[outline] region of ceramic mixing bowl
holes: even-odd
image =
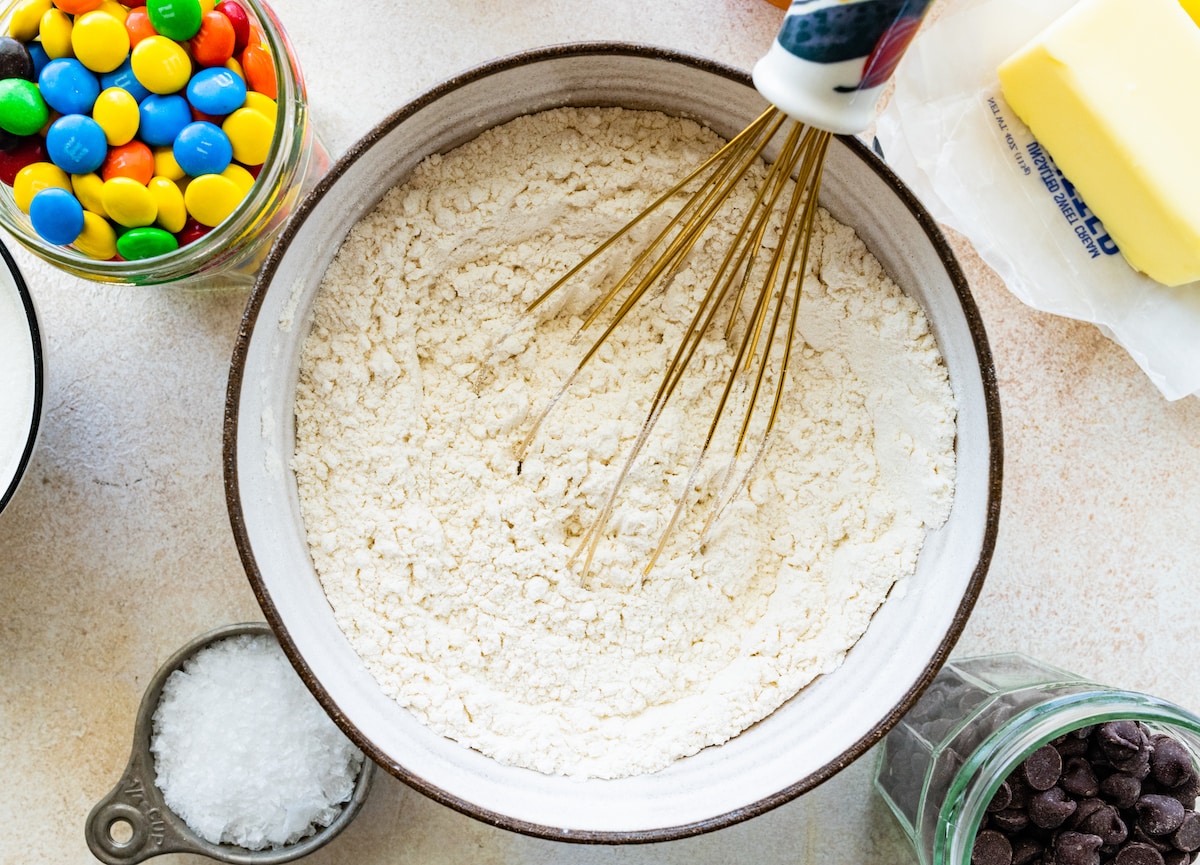
[[[310,561],[290,459],[294,449],[293,401],[299,357],[322,274],[351,227],[426,156],[459,146],[482,130],[526,114],[562,105],[655,109],[700,120],[725,137],[742,130],[766,105],[742,71],[660,50],[617,43],[554,47],[500,60],[452,79],[388,117],[346,153],[302,204],[268,257],[249,302],[232,360],[225,428],[225,482],[233,529],[253,589],[282,644],[316,696],[355,742],[389,772],[443,804],[507,829],[554,839],[611,843],[658,841],[693,835],[752,817],[810,790],[862,755],[910,708],[947,658],[981,589],[996,535],[1000,492],[1001,452],[999,406],[986,335],[958,263],[932,219],[880,160],[857,140],[838,139],[828,153],[821,201],[836,218],[854,228],[897,283],[924,308],[943,353],[958,404],[956,493],[951,518],[927,539],[915,576],[895,588],[840,668],[811,684],[767,718],[724,744],[683,759],[656,773],[614,780],[586,780],[548,775],[499,763],[432,732],[380,690],[339,629]]]

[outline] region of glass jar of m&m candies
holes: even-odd
[[[30,250],[64,270],[92,280],[140,284],[252,281],[266,250],[301,195],[326,172],[330,161],[309,119],[303,77],[293,50],[273,11],[258,0],[94,0],[18,0],[9,5],[0,19],[0,223]]]
[[[874,784],[908,836],[922,865],[1189,865],[1200,858],[1200,716],[1150,695],[1104,687],[1017,653],[950,660],[915,706],[884,738]]]

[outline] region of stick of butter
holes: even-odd
[[[1130,264],[1157,281],[1172,286],[1200,280],[1200,28],[1188,13],[1200,15],[1200,0],[1164,0],[1082,0],[998,68],[1003,95],[1099,218]]]

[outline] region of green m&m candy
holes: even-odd
[[[123,233],[117,240],[117,252],[123,258],[130,261],[149,258],[171,252],[178,248],[179,244],[174,235],[160,228],[146,226],[132,229]]]
[[[39,131],[46,123],[49,118],[49,109],[41,95],[37,85],[31,81],[15,78],[0,80],[0,128],[14,135],[21,136],[31,135]]]
[[[199,0],[147,0],[146,11],[152,25],[157,33],[177,42],[185,42],[197,34],[202,24],[203,12]]]

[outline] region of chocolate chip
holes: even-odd
[[[1030,821],[1028,813],[1025,809],[1011,808],[990,814],[988,818],[988,825],[1011,835],[1015,835],[1025,829]]]
[[[1066,792],[1076,797],[1084,798],[1097,796],[1099,792],[1099,783],[1091,764],[1081,757],[1071,757],[1065,763],[1059,784]]]
[[[1009,806],[1011,808],[1022,808],[1027,807],[1033,792],[1019,775],[1019,772],[1013,772],[1006,781],[1011,789],[1011,800]]]
[[[1012,865],[1030,865],[1040,859],[1045,848],[1044,844],[1036,838],[1023,835],[1012,841]]]
[[[1177,787],[1171,788],[1160,788],[1157,792],[1175,799],[1183,804],[1185,808],[1194,809],[1200,796],[1200,777],[1186,782]]]
[[[1200,850],[1200,814],[1190,810],[1185,815],[1180,826],[1173,834],[1170,839],[1173,846],[1179,850],[1189,852]]]
[[[1164,865],[1163,856],[1159,851],[1147,844],[1136,842],[1128,843],[1118,851],[1113,861],[1113,865]]]
[[[1097,730],[1096,741],[1100,749],[1108,760],[1115,765],[1136,755],[1149,745],[1149,741],[1143,729],[1137,722],[1129,720],[1117,720],[1104,723]]]
[[[996,791],[988,805],[985,811],[992,812],[1001,811],[1008,807],[1012,801],[1012,786],[1005,780]]]
[[[1039,791],[1044,791],[1054,787],[1062,773],[1063,766],[1062,759],[1058,752],[1053,746],[1046,745],[1039,748],[1027,757],[1023,763],[1021,769],[1025,780],[1032,789]]]
[[[1072,735],[1067,735],[1055,741],[1053,744],[1056,749],[1065,760],[1072,757],[1081,757],[1085,756],[1088,750],[1088,740],[1085,738],[1078,738]]]
[[[1053,854],[1055,865],[1100,865],[1100,849],[1103,844],[1102,840],[1097,836],[1070,831],[1063,831],[1056,836],[1053,843]]]
[[[1175,832],[1182,824],[1185,812],[1184,806],[1175,799],[1167,796],[1152,794],[1146,794],[1139,799],[1135,806],[1137,814],[1137,823],[1148,835],[1159,836]]]
[[[1188,781],[1195,773],[1190,754],[1184,746],[1170,736],[1157,736],[1153,741],[1154,747],[1151,756],[1151,767],[1152,775],[1157,782],[1167,787],[1174,788]]]
[[[1142,788],[1142,782],[1132,776],[1121,773],[1113,773],[1100,782],[1100,793],[1110,804],[1123,809],[1133,807],[1141,796]]]
[[[1172,850],[1162,854],[1165,865],[1189,865],[1192,858],[1190,853]]]
[[[1106,803],[1102,800],[1097,798],[1078,799],[1076,812],[1069,822],[1069,828],[1074,829],[1081,822],[1089,817],[1101,808],[1105,807]]]
[[[1105,845],[1117,845],[1122,843],[1128,838],[1128,830],[1117,809],[1110,805],[1105,805],[1097,809],[1085,819],[1076,824],[1076,829],[1081,832],[1099,836]]]
[[[1151,770],[1150,764],[1151,750],[1149,746],[1126,759],[1110,762],[1114,769],[1142,780],[1149,778]]]
[[[1062,788],[1056,786],[1047,790],[1037,793],[1031,798],[1028,809],[1029,818],[1032,823],[1042,829],[1054,829],[1059,827],[1070,817],[1074,814],[1077,808],[1077,802],[1070,798]]]
[[[1146,844],[1153,847],[1161,852],[1166,852],[1174,849],[1167,838],[1154,836],[1147,833],[1139,826],[1135,823],[1130,833],[1131,838],[1135,841]]]
[[[1013,858],[1013,852],[1011,844],[1005,834],[994,830],[986,829],[978,833],[972,851],[971,861],[972,865],[1011,865]]]

